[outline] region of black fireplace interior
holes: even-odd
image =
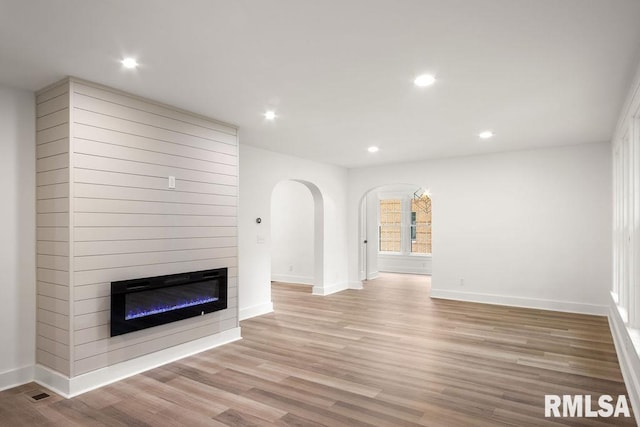
[[[111,337],[188,318],[202,315],[227,308],[227,268],[217,269],[121,281],[111,283]]]

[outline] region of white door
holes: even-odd
[[[367,196],[365,196],[362,201],[360,206],[359,249],[359,280],[367,280],[367,231]]]

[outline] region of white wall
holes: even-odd
[[[294,179],[307,181],[316,185],[322,194],[324,201],[324,256],[323,287],[326,294],[349,287],[347,269],[347,210],[347,173],[346,169],[259,149],[240,144],[240,199],[239,222],[239,292],[240,318],[242,319],[272,311],[270,282],[271,278],[271,197],[275,185],[284,180]],[[257,216],[263,219],[261,224],[256,223]]]
[[[273,191],[271,203],[271,278],[275,281],[313,285],[314,277],[314,202],[311,192],[301,183],[293,181],[282,181],[276,185]]]
[[[604,314],[611,271],[611,159],[609,143],[566,147],[437,160],[349,170],[349,275],[354,281],[358,272],[358,205],[364,193],[381,185],[392,183],[414,183],[431,190],[433,203],[433,259],[432,295],[447,298]]]
[[[0,213],[0,269],[2,276],[0,283],[0,294],[3,300],[3,306],[0,312],[0,384],[1,389],[30,380],[35,357],[35,103],[34,93],[0,86],[0,180],[3,184],[3,206]]]

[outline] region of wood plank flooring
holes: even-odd
[[[590,394],[595,402],[602,393],[615,396],[626,393],[606,318],[601,317],[428,299],[429,278],[409,275],[385,275],[367,283],[362,291],[348,291],[324,297],[311,295],[309,287],[273,283],[274,313],[241,322],[243,340],[193,356],[68,400],[55,395],[34,403],[28,398],[44,389],[33,383],[0,393],[0,426],[41,425],[178,426],[454,426],[636,425],[632,418],[544,418],[544,394]]]

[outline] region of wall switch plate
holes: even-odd
[[[171,189],[175,189],[176,187],[176,181],[175,176],[169,176],[168,179],[168,188]]]

